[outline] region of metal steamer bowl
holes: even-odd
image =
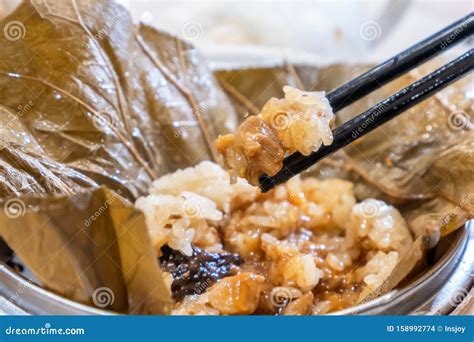
[[[457,231],[441,239],[438,249],[436,260],[420,275],[408,284],[400,288],[395,289],[369,302],[333,313],[337,315],[440,315],[449,314],[461,301],[467,294],[473,286],[474,258],[474,221],[470,221]],[[26,275],[18,273],[5,264],[0,264],[0,313],[12,315],[103,315],[116,314],[111,312],[87,306],[67,299],[48,291],[32,282]]]

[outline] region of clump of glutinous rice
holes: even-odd
[[[154,247],[159,252],[161,247],[166,245],[189,256],[193,253],[191,244],[212,252],[218,252],[222,250],[222,242],[218,235],[216,226],[230,210],[232,201],[237,197],[252,199],[256,196],[257,190],[241,178],[234,184],[230,184],[230,175],[218,165],[208,161],[204,161],[194,167],[187,168],[162,177],[155,181],[149,190],[150,195],[139,198],[134,205],[145,214],[146,221]]]
[[[282,87],[286,97],[282,99],[272,98],[263,107],[261,113],[263,120],[275,130],[286,151],[291,154],[297,150],[304,155],[309,155],[310,153],[319,149],[322,144],[326,145],[330,145],[333,140],[332,132],[330,128],[334,119],[334,114],[324,91],[307,92],[288,86]]]
[[[397,209],[381,200],[369,199],[357,203],[353,183],[339,179],[294,178],[263,195],[241,178],[231,185],[229,175],[219,166],[210,162],[203,162],[198,165],[162,177],[154,182],[149,196],[138,199],[135,205],[144,213],[152,241],[158,255],[164,275],[177,302],[172,314],[218,315],[243,314],[324,314],[358,304],[382,286],[413,242],[409,227]]]
[[[285,98],[271,98],[263,107],[260,114],[248,117],[238,128],[235,133],[219,136],[216,142],[216,148],[223,157],[226,166],[234,176],[246,178],[252,184],[256,185],[260,174],[265,173],[272,176],[281,168],[284,157],[297,151],[305,155],[317,150],[323,145],[328,145],[332,143],[333,139],[331,127],[334,121],[334,114],[324,92],[306,92],[286,85],[283,89]]]
[[[193,252],[191,256],[185,255],[176,250],[174,250],[167,246],[161,248],[162,255],[160,261],[162,270],[171,274],[173,278],[171,288],[174,299],[181,300],[185,295],[199,294],[203,293],[218,280],[222,278],[233,274],[233,271],[242,261],[238,254],[234,254],[225,252],[219,253],[210,253],[196,247],[193,248]]]

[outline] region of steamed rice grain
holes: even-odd
[[[163,177],[154,182],[149,196],[138,199],[135,206],[144,212],[148,228],[157,252],[165,245],[185,255],[193,255],[193,245],[213,252],[223,251],[239,254],[244,261],[230,276],[225,277],[210,287],[200,285],[199,293],[187,296],[177,304],[173,314],[289,314],[322,314],[354,305],[383,284],[413,241],[407,224],[396,208],[381,201],[369,198],[357,204],[352,182],[337,179],[319,180],[296,177],[266,194],[262,194],[242,179],[231,185],[229,177],[221,167],[210,162],[203,162],[193,168],[188,168]]]

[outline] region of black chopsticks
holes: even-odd
[[[474,12],[470,14],[427,38],[359,76],[347,83],[327,94],[327,97],[334,111],[335,112],[349,105],[380,87],[435,56],[443,51],[452,47],[472,35],[474,31]]]
[[[474,67],[474,48],[459,57],[379,103],[363,113],[341,125],[333,131],[334,140],[331,145],[323,146],[317,151],[312,153],[308,156],[304,156],[297,152],[285,158],[282,169],[274,176],[264,174],[259,177],[259,185],[262,191],[266,192],[275,186],[302,172],[326,156],[347,145],[420,102],[457,80],[471,72]],[[356,78],[328,94],[328,98],[335,111],[340,109],[354,102],[384,84],[406,72],[439,53],[438,47],[442,50],[450,47],[473,34],[474,28],[474,16],[472,13],[427,39]],[[414,50],[414,57],[407,53]],[[444,38],[440,39],[439,35]]]

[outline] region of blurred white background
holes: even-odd
[[[289,58],[292,62],[303,61],[310,61],[314,63],[324,63],[336,61],[375,61],[384,59],[394,54],[472,11],[474,7],[474,0],[448,1],[395,0],[367,1],[316,1],[304,0],[268,1],[186,0],[117,0],[130,10],[135,20],[144,22],[188,39],[201,48],[202,52],[212,60],[217,61],[235,60],[235,56],[250,63],[256,59],[261,61],[262,57]],[[0,0],[0,11],[4,14],[16,6],[17,0]],[[47,0],[51,1],[71,1],[69,0]]]
[[[251,64],[253,58],[257,59],[272,52],[277,56],[285,56],[295,62],[299,60],[324,63],[340,60],[373,61],[385,59],[474,10],[474,1],[469,0],[457,1],[384,0],[380,1],[311,1],[307,0],[265,1],[205,1],[201,0],[175,1],[147,1],[121,0],[129,8],[134,18],[184,37],[190,40],[201,48],[204,54],[214,60],[235,60],[235,52],[239,52],[239,58],[248,60]]]

